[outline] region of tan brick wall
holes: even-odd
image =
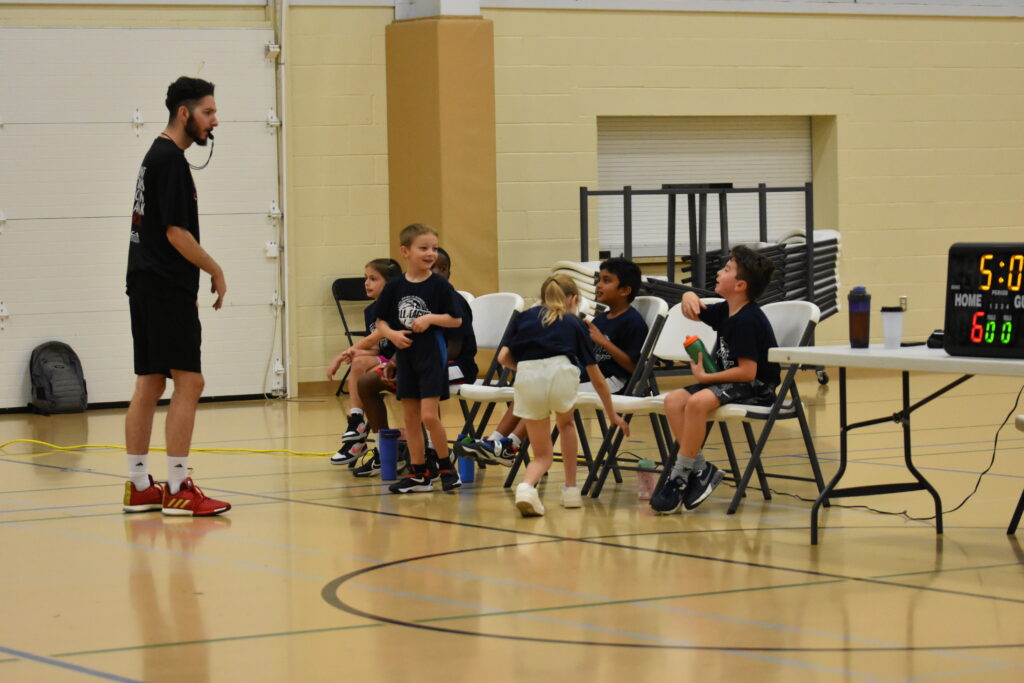
[[[297,382],[320,382],[330,358],[347,346],[329,288],[335,277],[361,275],[366,261],[388,255],[388,187],[384,29],[394,16],[391,8],[294,7],[289,13],[285,56],[287,61],[288,209],[290,216],[290,298],[293,368]],[[357,329],[363,324],[357,307],[353,307]]]
[[[596,116],[806,115],[836,118],[838,227],[844,236],[840,272],[844,290],[854,284],[866,284],[874,297],[874,309],[906,293],[911,298],[906,333],[917,338],[942,325],[945,252],[954,240],[1024,240],[1024,20],[800,15],[738,15],[687,13],[494,10],[484,13],[495,25],[501,287],[531,295],[553,260],[578,257],[578,185],[597,186]],[[824,324],[818,343],[842,341],[846,336],[844,314]],[[873,330],[880,339],[880,320],[874,320]]]

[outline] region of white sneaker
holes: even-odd
[[[561,492],[561,505],[565,508],[582,508],[582,500],[579,487],[576,486],[570,487],[563,486]]]
[[[523,517],[540,516],[544,516],[544,507],[540,500],[538,493],[535,487],[531,486],[524,481],[517,486],[515,494],[515,504]]]

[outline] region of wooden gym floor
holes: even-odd
[[[1024,679],[1024,550],[1004,529],[1024,483],[1024,439],[1011,420],[1001,433],[995,465],[966,506],[949,515],[941,538],[930,523],[837,506],[824,513],[822,545],[808,545],[809,503],[787,494],[811,496],[810,485],[773,479],[776,495],[768,502],[752,489],[737,515],[725,514],[732,487],[724,484],[697,512],[657,518],[637,499],[632,475],[580,510],[563,510],[557,503],[558,465],[543,490],[547,517],[520,519],[502,482],[506,469],[491,467],[455,494],[389,495],[378,480],[359,480],[324,457],[196,452],[191,461],[198,485],[235,506],[226,516],[194,519],[120,513],[124,453],[111,447],[64,452],[18,443],[0,450],[0,594],[4,616],[0,630],[0,681],[429,681],[880,680],[1019,681]],[[916,461],[952,509],[968,493],[991,457],[996,428],[1012,407],[1020,384],[997,378],[976,378],[914,414]],[[334,451],[345,404],[332,398],[204,404],[198,413],[195,447]],[[62,445],[123,443],[123,409],[53,417],[0,415],[0,443],[21,437]],[[895,423],[854,434],[852,464],[843,485],[907,480]],[[818,387],[811,372],[801,372],[801,387],[827,478],[836,469],[838,386]],[[851,420],[873,418],[898,409],[898,376],[851,372]],[[769,472],[808,473],[796,425],[782,422],[774,433],[766,461]],[[926,516],[932,512],[928,494],[919,492],[839,501]],[[915,397],[925,396],[948,378],[921,374],[911,379]],[[639,420],[628,450],[651,454],[650,430]],[[454,401],[444,409],[452,437],[460,422]],[[725,461],[716,432],[706,452],[714,461]],[[150,464],[161,479],[166,469],[161,453],[153,453]]]

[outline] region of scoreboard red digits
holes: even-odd
[[[1024,294],[1024,243],[957,243],[950,247],[948,261],[944,345],[947,352],[953,355],[1017,358],[1024,358]]]

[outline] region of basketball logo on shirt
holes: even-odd
[[[731,368],[734,364],[729,357],[730,354],[728,344],[723,340],[719,338],[719,347],[716,354],[719,356],[719,365],[724,370]]]
[[[423,299],[417,296],[406,295],[402,297],[398,305],[398,314],[399,320],[406,328],[411,329],[414,319],[430,313],[430,311]]]
[[[144,186],[146,167],[141,165],[137,180],[137,184],[133,206],[132,225],[141,225],[145,210]],[[133,230],[131,238],[133,242],[139,242],[137,233]]]

